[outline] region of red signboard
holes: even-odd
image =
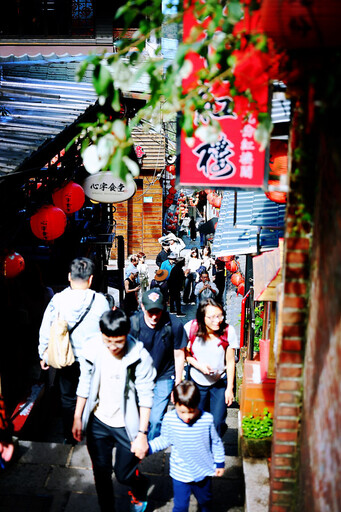
[[[213,86],[210,91],[215,96],[215,103],[214,112],[210,114],[219,122],[221,129],[218,140],[211,142],[205,142],[194,136],[190,142],[186,137],[185,131],[181,130],[180,139],[180,164],[178,168],[181,186],[201,186],[207,188],[263,188],[266,182],[265,171],[265,151],[260,151],[260,146],[253,137],[257,126],[257,119],[251,115],[246,122],[231,111],[230,105],[232,98],[228,96],[226,83],[221,83]],[[190,75],[182,82],[184,92],[188,94],[197,84],[196,72],[205,65],[205,61],[196,53],[190,51],[185,58],[191,62],[192,68]],[[185,42],[191,29],[197,22],[191,11],[188,7],[185,11],[183,29]],[[198,115],[194,115],[193,124],[198,127]]]

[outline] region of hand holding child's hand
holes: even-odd
[[[216,468],[215,471],[215,476],[218,477],[222,477],[224,473],[224,468]]]

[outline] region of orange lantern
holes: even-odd
[[[241,282],[238,286],[237,291],[237,295],[239,294],[243,296],[244,296],[245,292],[245,282]]]
[[[5,277],[8,278],[13,278],[20,274],[24,269],[25,267],[25,263],[24,259],[19,253],[15,252],[13,252],[5,257],[4,262],[3,272]]]
[[[237,271],[238,269],[238,263],[234,260],[233,259],[229,261],[225,264],[226,269],[233,273]]]
[[[279,176],[287,174],[288,168],[288,146],[287,142],[280,140],[272,140],[270,144],[270,157],[269,161],[270,171],[270,178],[272,177]]]
[[[67,222],[66,216],[63,210],[52,205],[45,205],[38,210],[38,212],[31,217],[30,222],[31,228],[34,235],[39,238],[45,240],[53,240],[59,237],[64,233]]]
[[[265,192],[266,197],[270,200],[277,203],[284,204],[287,202],[287,197],[286,192],[276,191],[267,191],[269,192]],[[274,186],[278,185],[278,183],[279,182],[270,180],[269,179],[268,184]]]
[[[71,214],[79,210],[83,206],[85,199],[85,194],[83,189],[80,185],[76,183],[71,181],[64,187],[53,192],[52,196],[54,205],[63,210],[67,214]]]
[[[236,272],[231,276],[231,280],[232,284],[233,284],[238,287],[243,281],[244,283],[244,279],[241,273],[240,272]]]

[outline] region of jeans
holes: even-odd
[[[219,379],[213,386],[204,386],[197,384],[197,386],[200,392],[200,402],[198,407],[203,410],[210,412],[213,416],[215,425],[218,435],[222,438],[227,428],[226,423],[227,407],[225,401],[225,393],[227,385],[227,377]]]
[[[183,299],[185,303],[190,302],[194,302],[195,298],[194,291],[197,274],[196,272],[192,272],[187,275],[185,279],[184,292]]]
[[[202,481],[196,482],[189,482],[185,483],[173,479],[174,503],[173,512],[188,512],[191,492],[193,493],[197,500],[199,505],[199,510],[202,512],[211,512],[212,490],[212,477],[205,477]]]
[[[92,461],[95,482],[99,505],[102,512],[115,512],[115,504],[112,480],[112,470],[114,469],[116,478],[119,483],[131,486],[133,494],[142,501],[146,499],[146,483],[137,470],[139,459],[130,451],[131,443],[125,428],[114,428],[107,425],[92,415],[87,429],[87,445],[90,457]],[[114,468],[112,468],[112,454],[114,446],[116,446],[116,452]]]
[[[161,422],[166,411],[169,402],[170,396],[174,386],[174,379],[170,378],[164,379],[157,380],[154,389],[154,398],[150,416],[150,422],[148,435],[148,439],[151,440],[160,435],[161,426]]]

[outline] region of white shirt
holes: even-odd
[[[191,365],[190,372],[191,377],[198,385],[209,386],[215,383],[216,381],[225,376],[226,363],[225,360],[225,351],[222,345],[219,344],[221,340],[217,337],[213,339],[203,340],[202,338],[196,337],[192,346],[192,351],[198,362],[204,362],[212,368],[214,372],[212,375],[205,375]],[[228,331],[228,336],[229,348],[239,349],[239,342],[234,327],[229,324]],[[187,334],[189,336],[192,320],[184,325],[184,327]]]
[[[94,414],[102,422],[112,427],[119,428],[125,426],[123,412],[121,409],[121,398],[123,394],[123,390],[125,385],[125,379],[126,371],[124,365],[121,360],[113,356],[104,345],[105,354],[102,358],[101,376],[99,394],[99,402]]]

